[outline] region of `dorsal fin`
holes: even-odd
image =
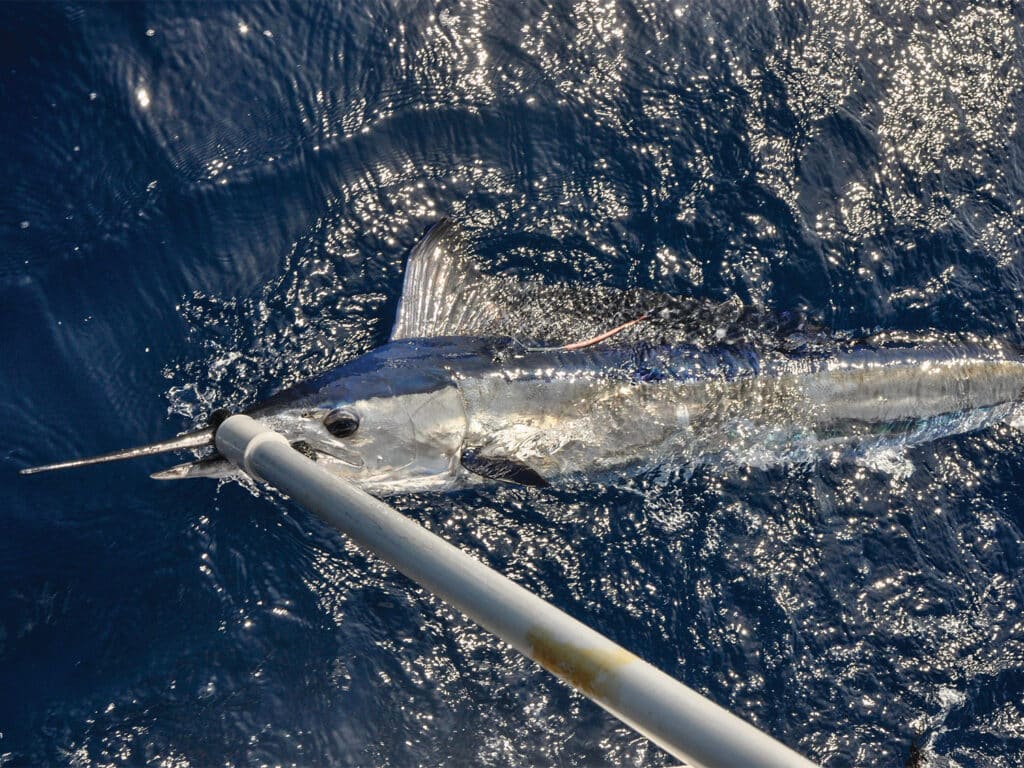
[[[484,333],[495,324],[498,308],[488,297],[485,285],[496,280],[481,274],[454,222],[446,217],[432,227],[410,253],[406,269],[402,294],[390,340],[447,336],[476,335]]]
[[[568,343],[591,338],[617,324],[636,319],[629,302],[623,303],[620,292],[610,288],[592,288],[576,285],[546,285],[536,279],[521,281],[512,277],[483,274],[457,224],[446,218],[433,226],[410,252],[400,302],[390,340],[452,336],[509,336],[524,339]]]
[[[680,344],[711,345],[757,341],[768,345],[779,344],[786,350],[796,332],[803,344],[813,344],[818,331],[812,326],[791,323],[732,301],[720,302],[671,295],[636,288],[625,290],[604,286],[567,283],[547,284],[536,278],[521,280],[508,276],[483,274],[455,223],[446,218],[435,224],[409,254],[401,298],[390,340],[452,336],[488,336],[513,337],[531,345],[579,347],[600,343],[627,344]]]

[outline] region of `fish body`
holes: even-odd
[[[571,479],[614,477],[664,466],[691,466],[702,463],[767,465],[811,461],[827,452],[858,453],[880,447],[897,448],[1013,419],[1024,384],[1024,361],[1009,345],[936,343],[891,347],[855,343],[827,354],[761,354],[749,347],[602,345],[576,350],[534,350],[511,338],[450,337],[394,341],[338,369],[285,392],[248,413],[306,447],[323,464],[379,496],[397,492],[448,491],[498,479],[535,485]],[[334,438],[323,425],[331,413],[350,413],[360,425],[353,434]]]
[[[403,492],[446,491],[497,481],[539,486],[577,479],[605,479],[662,467],[685,467],[703,463],[768,465],[812,461],[825,453],[858,454],[879,447],[896,448],[1017,419],[1024,382],[1024,360],[1016,346],[997,341],[956,342],[935,337],[855,339],[831,335],[726,305],[714,307],[663,295],[596,294],[589,303],[561,288],[486,277],[468,256],[452,224],[442,221],[411,253],[395,327],[390,342],[334,369],[289,388],[245,411],[285,436],[300,450],[333,472],[380,496]],[[224,476],[234,469],[215,455],[156,474],[161,478]],[[750,323],[771,326],[768,332],[744,333]],[[180,438],[195,440],[211,428]],[[143,447],[125,455],[152,453]]]

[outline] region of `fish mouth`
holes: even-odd
[[[152,473],[150,477],[157,480],[173,480],[199,478],[220,478],[233,476],[239,470],[226,459],[218,455],[214,455],[200,460],[178,464],[164,470]]]
[[[316,446],[304,440],[292,442],[292,447],[315,461],[325,461],[336,464],[353,471],[360,471],[366,468],[363,456],[357,451],[351,450],[339,445],[332,445],[328,447]]]
[[[193,461],[179,464],[151,474],[150,478],[158,480],[172,480],[202,478],[221,478],[233,476],[240,471],[226,459],[218,454]],[[305,440],[298,440],[291,443],[292,448],[315,462],[324,462],[342,470],[353,474],[366,468],[361,456],[355,453],[344,455],[334,449],[330,452],[315,447]]]

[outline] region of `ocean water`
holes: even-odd
[[[150,481],[167,457],[24,478],[18,468],[152,441],[191,427],[217,406],[237,406],[380,345],[390,330],[408,248],[442,214],[459,219],[488,269],[553,281],[649,288],[783,311],[800,307],[838,331],[951,330],[1024,343],[1024,12],[1016,2],[584,0],[556,4],[469,0],[435,3],[254,3],[0,4],[0,532],[0,766],[496,765],[668,766],[670,757],[277,494],[231,484]],[[499,489],[394,499],[398,508],[824,766],[1018,766],[1024,763],[1024,438],[1003,427],[926,444],[867,464],[826,457],[809,466],[693,473],[641,488]]]

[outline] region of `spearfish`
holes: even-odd
[[[453,222],[442,220],[411,250],[393,333],[386,344],[324,373],[282,391],[244,412],[287,437],[294,447],[338,475],[375,494],[452,490],[497,481],[535,486],[578,479],[611,479],[652,470],[709,464],[766,466],[812,461],[824,455],[861,456],[988,427],[1002,420],[1020,427],[1024,361],[1018,347],[999,340],[890,334],[858,338],[827,333],[799,315],[761,312],[729,302],[716,303],[646,291],[547,284],[483,274]],[[216,412],[209,426],[170,440],[93,457],[22,470],[26,474],[212,445],[221,414]],[[158,479],[229,476],[236,470],[215,454],[153,474]]]

